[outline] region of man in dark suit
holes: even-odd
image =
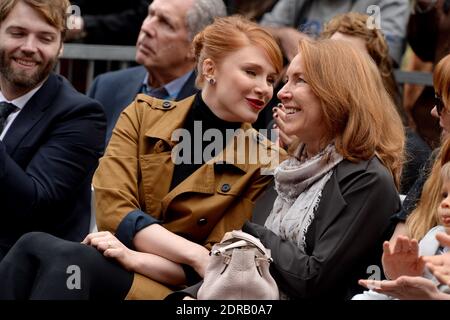
[[[113,129],[123,109],[130,104],[138,93],[145,93],[162,99],[181,100],[197,92],[195,85],[196,75],[194,69],[195,61],[193,52],[191,48],[191,42],[195,35],[206,26],[212,22],[215,17],[227,15],[223,0],[192,0],[188,12],[177,10],[174,0],[154,0],[149,6],[148,14],[142,25],[136,46],[136,61],[140,66],[104,74],[96,78],[88,92],[89,96],[101,102],[105,108],[107,120],[107,140],[109,140]]]
[[[66,25],[65,13],[70,3],[66,0],[31,1],[27,0],[1,0],[0,5],[0,199],[1,204],[0,243],[0,260],[19,237],[29,231],[45,231],[66,239],[76,241],[82,240],[88,232],[90,217],[90,184],[93,172],[104,149],[106,122],[102,107],[98,103],[75,91],[68,81],[51,72],[62,50],[62,43]]]

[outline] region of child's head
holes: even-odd
[[[447,233],[450,234],[450,162],[447,162],[442,166],[441,171],[441,201],[438,208],[437,212],[438,216],[438,220],[445,228]]]
[[[443,140],[439,151],[430,173],[424,185],[420,199],[416,207],[409,216],[406,221],[406,225],[408,229],[410,237],[419,240],[421,240],[430,229],[442,223],[437,209],[439,208],[442,200],[442,193],[441,193],[443,181],[446,181],[450,175],[448,172],[449,168],[442,172],[442,168],[445,164],[450,163],[450,138],[448,138]],[[441,177],[448,177],[445,179]]]

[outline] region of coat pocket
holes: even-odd
[[[143,195],[147,212],[157,218],[160,218],[162,205],[161,204],[162,200],[167,194],[169,190],[173,173],[173,165],[170,152],[163,152],[163,153],[140,155],[140,169],[141,179],[140,183],[143,191]]]

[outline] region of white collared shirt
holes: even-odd
[[[3,140],[4,137],[8,131],[11,125],[23,108],[38,90],[42,87],[43,83],[41,83],[41,84],[24,95],[17,98],[11,101],[7,100],[4,96],[0,90],[0,102],[8,102],[14,104],[17,108],[15,111],[10,114],[6,120],[4,129],[0,136],[0,140]]]

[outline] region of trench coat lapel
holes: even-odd
[[[8,154],[13,154],[16,149],[23,141],[27,135],[27,134],[34,126],[38,125],[39,121],[45,116],[45,111],[49,108],[57,106],[52,106],[52,102],[55,98],[56,94],[59,90],[61,83],[55,75],[52,72],[42,86],[26,104],[13,123],[5,136],[3,140]]]
[[[157,109],[164,110],[163,103],[170,103],[172,111],[165,114],[152,126],[146,131],[145,136],[150,138],[154,138],[163,140],[167,143],[172,147],[176,144],[172,140],[173,131],[179,128],[183,128],[184,123],[190,109],[194,100],[195,96],[192,96],[181,101],[166,101],[154,99],[153,100],[151,107]]]
[[[184,193],[191,192],[210,194],[214,194],[216,182],[215,179],[215,171],[218,165],[231,165],[238,169],[236,172],[240,172],[242,176],[246,174],[250,166],[247,162],[240,163],[229,159],[239,159],[238,152],[242,151],[234,144],[229,143],[224,149],[224,150],[215,157],[203,165],[166,195],[163,200],[162,205],[162,212],[165,213],[170,204],[175,198]],[[241,127],[239,134],[246,134],[247,130],[252,129],[249,124],[244,123]],[[229,155],[233,153],[233,157],[223,157],[224,153]],[[247,149],[243,150],[247,153]],[[261,165],[255,164],[257,166]]]

